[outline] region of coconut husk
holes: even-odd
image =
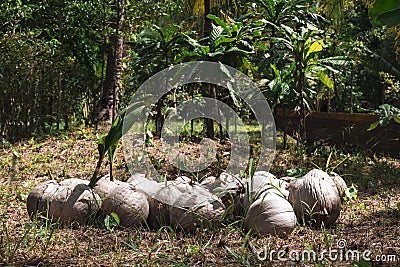
[[[306,174],[306,175],[310,177],[317,177],[324,180],[330,184],[337,192],[339,195],[339,192],[334,181],[329,174],[324,171],[323,171],[319,169],[313,169]]]
[[[110,181],[110,177],[109,175],[105,175],[98,180],[94,188],[93,187],[94,192],[95,192],[103,199],[107,198],[108,196],[114,189],[116,187],[119,185],[126,184],[128,185],[130,183],[126,183],[118,180]]]
[[[90,216],[95,214],[99,209],[101,205],[101,199],[93,190],[89,188],[87,184],[81,183],[76,183],[76,181],[67,186],[60,186],[58,190],[50,204],[50,215],[52,219],[59,220],[64,223],[68,223],[77,222],[82,223],[86,221]]]
[[[248,209],[251,204],[250,202],[254,201],[254,200],[259,198],[263,193],[272,189],[276,190],[287,200],[289,193],[287,189],[288,183],[282,180],[278,179],[272,174],[268,172],[255,172],[254,176],[250,179],[248,179],[246,189],[246,196],[243,203],[244,203],[245,209]]]
[[[330,177],[333,181],[338,191],[339,195],[341,198],[345,196],[345,192],[347,188],[347,184],[346,183],[341,176],[334,172],[331,172],[330,175]]]
[[[146,196],[143,192],[137,191],[135,187],[127,183],[121,183],[113,188],[107,195],[107,197],[103,200],[102,209],[104,215],[108,215],[113,212],[117,214],[120,220],[120,225],[124,227],[134,227],[139,226],[146,221],[149,215],[149,204]]]
[[[312,170],[303,177],[295,180],[290,183],[288,188],[289,190],[289,200],[292,204],[295,212],[298,219],[308,222],[314,225],[319,225],[323,223],[326,226],[333,224],[339,216],[341,209],[341,201],[335,185],[331,178],[325,172],[318,170]]]
[[[48,180],[39,184],[32,189],[29,194],[27,198],[27,209],[29,217],[32,219],[36,216],[37,213],[46,216],[47,211],[50,203],[54,197],[55,194],[59,188],[59,184],[54,180]]]
[[[243,206],[243,202],[245,190],[245,182],[240,179],[240,177],[224,172],[217,178],[213,176],[205,178],[200,185],[216,196],[221,200],[224,205],[225,209],[231,211],[230,213],[236,216],[239,215],[243,215],[244,210]]]
[[[78,178],[70,178],[68,179],[63,180],[58,184],[61,186],[71,187],[71,188],[79,184],[83,184],[88,185],[90,181]]]
[[[196,184],[191,183],[188,179],[182,178],[175,180],[160,183],[138,176],[130,182],[137,190],[145,193],[149,202],[150,210],[148,220],[148,226],[156,228],[166,225],[174,226],[186,231],[191,231],[197,226],[208,224],[215,221],[216,217],[221,216],[224,211],[224,207],[221,201],[204,188]]]
[[[296,225],[296,216],[291,205],[279,191],[275,188],[271,188],[263,192],[250,206],[247,212],[244,223],[244,228],[248,231],[250,230],[254,233],[265,236],[266,235],[272,235],[284,237],[291,233],[294,229]]]
[[[27,199],[27,205],[28,213],[31,219],[38,213],[43,216],[47,216],[51,219],[59,221],[63,223],[84,222],[92,214],[96,213],[101,204],[100,197],[88,187],[88,181],[74,178],[62,181],[60,184],[53,180],[46,181],[41,183],[31,190]]]
[[[219,221],[225,210],[225,208],[221,200],[202,187],[196,185],[186,188],[177,198],[170,210],[170,219],[171,225],[176,226],[186,231],[193,231],[199,227],[215,226]]]

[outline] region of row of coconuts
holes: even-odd
[[[283,236],[291,233],[295,227],[297,222],[311,222],[312,224],[329,226],[334,223],[340,214],[341,206],[341,198],[347,188],[346,184],[340,176],[334,173],[328,174],[315,168],[302,177],[297,179],[289,177],[278,179],[270,173],[265,171],[255,172],[252,179],[244,180],[223,172],[218,178],[211,176],[199,183],[193,181],[186,177],[182,176],[173,181],[159,182],[145,178],[142,174],[133,175],[127,182],[111,181],[107,175],[98,180],[93,190],[89,186],[89,181],[75,178],[63,180],[59,183],[53,180],[46,181],[39,184],[31,191],[27,199],[27,208],[29,216],[33,219],[38,214],[46,216],[53,220],[63,223],[84,223],[90,216],[99,212],[104,216],[115,212],[118,216],[122,227],[135,227],[145,224],[152,228],[168,225],[179,228],[185,231],[192,231],[199,227],[216,225],[228,214],[244,217],[244,227],[246,231],[251,230],[255,233],[262,235],[269,234]]]

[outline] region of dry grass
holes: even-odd
[[[71,133],[25,141],[3,147],[0,151],[0,264],[22,266],[129,266],[137,265],[162,266],[236,266],[240,265],[285,266],[365,266],[360,260],[326,261],[329,255],[325,255],[325,260],[292,262],[278,261],[278,254],[273,254],[273,262],[258,259],[265,256],[261,251],[283,250],[295,257],[294,251],[313,250],[320,256],[323,250],[337,249],[337,240],[345,239],[347,243],[345,250],[371,251],[370,259],[374,259],[379,255],[396,255],[395,262],[372,262],[371,266],[400,266],[400,164],[398,160],[387,157],[376,158],[376,163],[361,153],[350,154],[348,159],[335,170],[342,175],[348,184],[355,183],[359,186],[358,200],[345,203],[340,217],[335,225],[329,229],[312,229],[300,226],[287,238],[247,236],[240,226],[241,220],[226,222],[217,229],[200,229],[195,233],[183,233],[167,227],[151,231],[144,229],[116,229],[111,232],[105,229],[100,219],[88,225],[74,225],[62,226],[54,223],[39,221],[30,222],[26,211],[25,203],[29,190],[42,181],[50,179],[62,180],[71,177],[86,178],[90,177],[97,159],[96,140],[94,133],[89,129],[80,129]],[[297,148],[292,144],[288,150],[278,149],[271,172],[279,176],[285,175],[288,169],[297,174],[313,168],[313,163],[324,168],[331,148],[324,146],[317,146],[309,152]],[[116,161],[115,176],[123,180],[128,176],[120,153]],[[343,152],[335,150],[329,166],[334,166],[347,156]],[[103,172],[107,173],[107,167],[103,167]]]

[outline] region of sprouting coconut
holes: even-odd
[[[326,173],[320,170],[312,170],[303,177],[292,181],[289,185],[289,200],[292,204],[298,219],[304,222],[309,222],[314,225],[324,224],[326,226],[333,224],[339,216],[341,209],[341,202],[339,194],[334,182]]]
[[[50,213],[53,219],[59,219],[63,222],[83,222],[87,220],[89,216],[97,212],[101,204],[100,197],[96,194],[85,184],[78,184],[70,186],[60,186],[61,190],[59,190],[55,197],[50,204]]]
[[[132,227],[139,226],[147,220],[149,213],[149,204],[146,195],[142,192],[137,191],[134,186],[127,183],[120,183],[120,184],[111,189],[104,200],[101,207],[104,215],[110,214],[113,212],[117,214],[120,220],[120,225],[124,227]]]
[[[267,235],[286,236],[292,232],[296,225],[296,216],[291,205],[279,191],[273,187],[269,187],[269,189],[264,190],[251,204],[248,210],[245,218],[244,227],[247,231],[250,230],[259,235]]]
[[[59,184],[55,181],[52,180],[41,183],[34,188],[30,193],[27,199],[27,207],[29,216],[32,218],[38,213],[44,216],[48,215],[50,219],[56,220],[65,223],[77,222],[81,223],[87,220],[89,217],[97,212],[101,204],[100,197],[92,190],[88,186],[88,181],[79,179],[67,179]]]
[[[109,175],[105,175],[98,180],[93,190],[103,199],[107,198],[109,194],[113,191],[113,189],[119,185],[123,184],[127,184],[125,183],[117,180],[111,181]]]
[[[59,184],[61,185],[59,186],[72,187],[73,187],[79,184],[83,184],[88,185],[89,183],[89,181],[88,180],[84,180],[79,178],[70,178],[68,179],[62,180]]]

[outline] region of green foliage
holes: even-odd
[[[111,214],[105,216],[104,221],[104,227],[105,227],[107,231],[112,232],[114,231],[114,229],[120,226],[120,220],[119,216],[115,212],[111,212]]]
[[[381,26],[385,25],[389,27],[393,27],[400,24],[400,2],[396,0],[375,0],[372,6],[369,10],[369,14],[372,24],[377,26]]]
[[[68,128],[71,123],[80,124],[84,121],[88,122],[94,109],[95,101],[93,96],[98,94],[97,78],[94,67],[96,63],[101,37],[96,33],[101,31],[96,27],[100,24],[96,3],[76,3],[72,1],[54,1],[39,3],[35,1],[7,1],[0,5],[0,24],[2,28],[0,35],[0,51],[2,55],[0,62],[0,90],[4,97],[0,119],[1,132],[15,140],[23,137],[27,137],[33,132],[49,131],[53,128]]]
[[[214,15],[210,14],[206,17],[210,19],[216,24],[212,24],[212,29],[209,35],[198,40],[186,35],[187,39],[193,50],[186,52],[185,57],[190,59],[205,60],[217,62],[219,61],[226,64],[239,68],[239,69],[249,63],[244,60],[255,52],[254,44],[258,37],[260,37],[263,22],[260,20],[252,22],[245,19],[229,22],[225,22],[220,18]]]
[[[202,18],[196,17],[194,1],[116,1],[106,2],[98,0],[82,2],[53,0],[42,2],[3,1],[0,6],[0,91],[4,97],[0,106],[0,133],[10,141],[29,136],[33,133],[56,133],[75,124],[90,124],[97,114],[102,85],[107,65],[106,58],[115,29],[116,6],[123,4],[126,11],[123,33],[127,45],[122,71],[120,106],[124,107],[134,92],[149,76],[170,65],[190,60],[205,60],[218,61],[236,67],[269,88],[263,92],[271,101],[270,106],[284,105],[294,108],[303,106],[307,109],[320,110],[327,106],[330,111],[369,111],[386,102],[400,108],[393,94],[386,94],[387,84],[378,71],[390,72],[398,79],[398,64],[393,56],[394,31],[371,27],[366,12],[367,8],[361,0],[350,1],[270,0],[234,1],[212,1],[212,12],[206,16],[213,24],[208,36],[200,36]],[[395,25],[399,8],[396,0],[385,1],[377,0],[369,11],[371,22],[377,25]],[[229,99],[244,114],[249,112],[229,90],[229,97],[223,92],[217,92],[218,96]],[[181,98],[191,97],[195,89],[187,87],[178,89]],[[160,105],[165,106],[173,101],[161,100]]]
[[[299,168],[291,169],[286,170],[286,175],[292,177],[298,178],[304,176],[309,170],[305,169],[307,168],[300,167]]]
[[[381,114],[379,121],[372,123],[368,129],[366,130],[370,131],[374,129],[380,125],[381,126],[385,126],[389,124],[391,120],[396,121],[394,122],[400,123],[400,109],[388,104],[384,104],[379,107],[380,109],[379,113]]]
[[[345,199],[349,201],[356,201],[358,196],[358,186],[355,184],[353,184],[345,190]]]

